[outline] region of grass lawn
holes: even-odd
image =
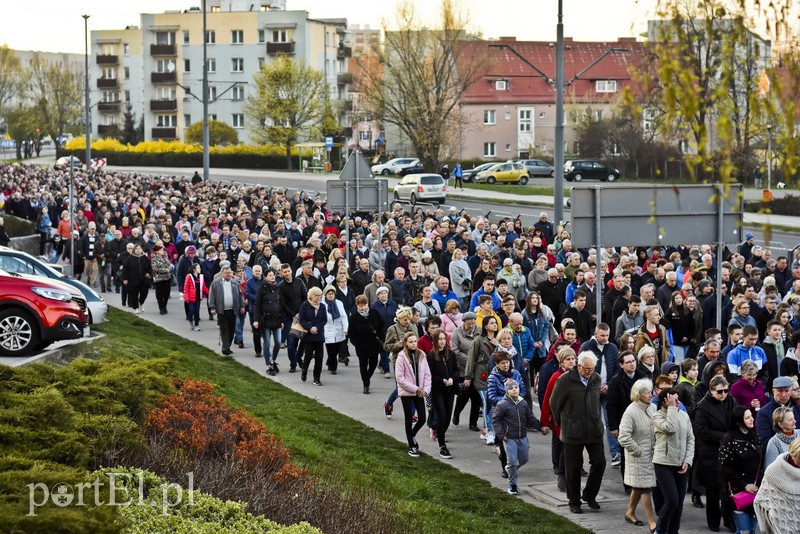
[[[487,184],[464,183],[464,188],[467,189],[479,190],[491,192],[498,192],[529,196],[534,195],[554,196],[554,188],[545,186],[526,186],[510,184],[495,184],[491,185]],[[569,189],[565,188],[564,193],[564,197],[569,197],[571,192]]]
[[[262,376],[252,370],[139,318],[112,308],[109,312],[109,322],[96,328],[108,335],[94,344],[106,344],[114,353],[145,357],[176,355],[179,374],[213,382],[217,391],[264,422],[269,431],[284,441],[291,450],[294,459],[313,473],[324,477],[326,472],[335,471],[354,486],[374,489],[382,498],[395,505],[409,531],[466,533],[491,531],[553,533],[588,532],[562,517],[509,496],[480,478],[464,473],[424,455],[418,459],[407,457],[403,446],[391,438]],[[415,517],[421,524],[410,523]]]

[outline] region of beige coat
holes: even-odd
[[[653,416],[653,422],[655,430],[656,443],[652,462],[662,465],[673,466],[681,466],[685,463],[691,466],[693,461],[695,446],[695,440],[691,421],[687,414],[676,407],[669,407],[667,410],[659,409]]]
[[[620,445],[625,449],[625,464],[624,483],[634,488],[644,489],[653,487],[657,484],[653,462],[653,452],[655,440],[652,418],[656,410],[654,405],[635,401],[628,406],[624,413],[620,423],[618,440]]]

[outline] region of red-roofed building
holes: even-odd
[[[556,46],[554,42],[522,42],[509,37],[494,41],[475,42],[476,48],[485,48],[488,55],[487,74],[467,89],[462,99],[462,109],[469,125],[462,132],[457,154],[462,159],[480,158],[501,160],[530,156],[533,150],[553,154],[556,100],[555,85]],[[627,86],[636,91],[637,85],[631,72],[631,67],[640,65],[644,58],[644,45],[632,38],[609,42],[580,42],[565,38],[565,150],[568,155],[577,153],[579,147],[574,146],[570,116],[590,110],[596,116],[609,114],[613,103]],[[537,69],[535,69],[516,56],[514,50]]]

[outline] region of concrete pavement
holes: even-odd
[[[396,441],[396,454],[405,456],[406,450],[401,403],[395,403],[394,417],[387,421],[382,405],[394,387],[394,382],[377,375],[372,379],[371,394],[364,396],[354,349],[348,368],[340,364],[337,375],[330,375],[324,367],[320,387],[314,386],[312,381],[301,382],[299,372],[290,375],[286,350],[281,350],[277,360],[281,371],[275,378],[265,375],[266,366],[263,358],[255,358],[249,327],[245,327],[245,349],[232,348],[234,360],[255,370],[266,380],[273,380],[386,434]],[[635,527],[624,522],[623,516],[627,507],[627,497],[623,490],[619,470],[611,467],[609,454],[607,467],[598,501],[603,508],[601,512],[593,512],[584,505],[584,515],[570,514],[567,505],[566,494],[558,491],[550,460],[550,437],[535,433],[528,435],[531,446],[531,461],[519,471],[519,488],[522,494],[518,498],[566,517],[583,527],[599,533],[647,533],[645,515],[640,506],[636,516],[645,522],[645,527]],[[503,491],[507,488],[507,481],[501,477],[498,456],[479,439],[479,434],[467,429],[468,408],[461,414],[461,424],[448,430],[448,444],[453,460],[441,460],[460,470],[482,478]],[[205,312],[201,313],[201,332],[192,332],[184,316],[183,303],[175,291],[169,302],[167,315],[159,315],[152,290],[145,305],[145,311],[140,317],[187,339],[201,344],[220,354],[219,335],[215,322],[209,321]],[[706,532],[704,511],[693,508],[689,497],[686,498],[681,532],[687,533]],[[420,448],[423,453],[439,460],[437,444],[430,440],[426,428],[419,435]],[[110,305],[121,309],[119,294],[104,294]],[[536,405],[534,409],[538,416],[539,410]]]

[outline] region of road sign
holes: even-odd
[[[384,179],[376,180],[362,180],[356,187],[356,182],[350,180],[328,181],[326,185],[327,189],[327,209],[334,211],[373,211],[380,212],[388,209],[388,180]]]
[[[731,185],[728,195],[723,201],[721,216],[716,203],[717,184],[678,185],[672,186],[630,185],[617,185],[577,186],[572,189],[571,197],[572,211],[572,245],[581,248],[595,246],[597,226],[598,222],[603,246],[675,245],[725,242],[738,244],[742,239],[741,234],[743,210],[740,184]],[[718,234],[721,217],[722,233]],[[600,212],[595,209],[596,203]]]
[[[361,152],[357,150],[352,152],[339,176],[339,180],[353,180],[374,179],[375,177],[371,170],[369,165]]]
[[[326,147],[330,150],[333,147],[334,139],[332,136],[326,136],[325,139],[325,143]]]

